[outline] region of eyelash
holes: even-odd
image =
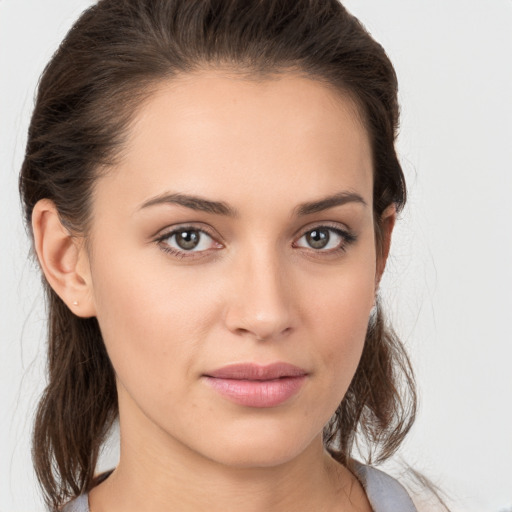
[[[155,240],[161,250],[179,259],[190,258],[200,258],[202,253],[210,252],[209,250],[199,251],[189,251],[176,249],[170,246],[165,242],[179,233],[189,231],[197,232],[207,236],[215,240],[212,234],[205,230],[192,226],[184,225],[165,233]],[[349,231],[329,225],[321,224],[304,231],[298,239],[299,240],[316,230],[326,230],[337,235],[342,239],[339,247],[327,250],[308,248],[315,253],[323,253],[330,256],[345,252],[350,245],[357,241],[357,236]]]

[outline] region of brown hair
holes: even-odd
[[[380,219],[385,208],[395,203],[399,210],[407,200],[404,178],[394,147],[398,124],[397,83],[395,72],[384,50],[337,0],[102,0],[84,12],[67,35],[41,76],[20,178],[20,189],[24,204],[28,227],[35,202],[46,197],[54,202],[64,225],[76,236],[86,236],[90,217],[90,191],[99,172],[108,172],[108,167],[120,156],[127,131],[137,109],[159,81],[209,67],[224,67],[249,79],[265,79],[292,70],[323,82],[355,100],[371,140],[374,169],[374,206],[376,239],[378,247],[381,233]],[[102,443],[118,413],[114,373],[95,318],[83,319],[74,315],[43,278],[48,304],[48,384],[38,406],[33,439],[33,457],[37,475],[51,511],[59,508],[64,501],[94,486],[94,471]],[[337,460],[348,465],[355,441],[366,441],[375,462],[391,457],[413,424],[416,408],[416,395],[411,365],[400,342],[385,322],[379,304],[370,322],[362,357],[348,392],[324,432],[325,445]]]

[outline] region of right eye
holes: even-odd
[[[190,226],[183,226],[172,230],[159,237],[157,241],[162,250],[180,258],[193,257],[198,253],[206,252],[211,249],[218,249],[224,247],[214,240],[206,231]]]

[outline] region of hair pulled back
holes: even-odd
[[[19,182],[28,228],[35,203],[44,197],[54,201],[63,223],[74,236],[86,236],[90,219],[91,192],[96,178],[119,158],[133,115],[159,82],[207,68],[223,68],[253,80],[272,78],[290,70],[327,84],[355,100],[371,141],[374,170],[374,208],[377,242],[380,234],[379,220],[386,207],[395,204],[399,210],[407,199],[404,178],[394,147],[398,125],[397,82],[395,72],[383,49],[337,0],[101,0],[82,14],[51,59],[40,80]],[[48,383],[38,407],[33,438],[33,456],[36,472],[50,510],[57,510],[65,500],[90,489],[94,484],[94,472],[100,448],[118,414],[115,378],[96,318],[83,319],[74,315],[43,278],[48,308]],[[345,397],[324,432],[325,447],[341,462],[347,464],[356,439],[366,443],[375,462],[392,456],[414,422],[416,396],[411,366],[402,346],[384,320],[378,304],[371,319],[360,364]]]

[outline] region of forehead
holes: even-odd
[[[234,201],[249,193],[254,197],[262,191],[268,199],[300,195],[298,202],[344,189],[357,192],[371,205],[372,199],[372,168],[370,144],[355,104],[349,97],[318,81],[292,74],[284,74],[272,79],[250,80],[218,70],[199,72],[161,83],[139,109],[130,128],[122,158],[113,173],[107,173],[107,181],[113,182],[127,200],[139,204],[149,197],[167,191],[189,192]]]

